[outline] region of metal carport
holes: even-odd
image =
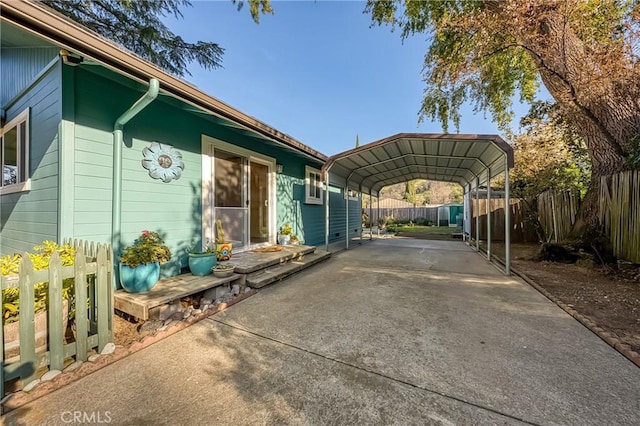
[[[401,133],[329,157],[322,170],[326,189],[329,188],[329,175],[343,179],[345,191],[354,190],[374,196],[379,197],[379,192],[384,186],[416,179],[423,179],[459,183],[464,189],[465,198],[464,209],[468,212],[467,194],[475,191],[476,202],[479,200],[479,188],[485,185],[487,189],[487,200],[491,198],[490,180],[502,174],[505,174],[505,274],[510,275],[510,204],[509,169],[513,167],[513,149],[500,136],[494,135],[405,133]],[[329,190],[325,194],[325,243],[328,248],[329,241]],[[487,258],[491,260],[491,216],[488,214],[487,227]],[[476,214],[476,249],[479,250],[479,214]],[[346,236],[346,249],[349,245],[349,238]],[[349,228],[347,203],[347,229]],[[487,213],[490,207],[487,201]]]

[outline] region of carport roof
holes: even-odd
[[[370,191],[376,195],[384,186],[416,179],[424,179],[459,183],[463,186],[474,182],[476,178],[483,182],[504,172],[506,167],[513,168],[513,149],[499,135],[450,134],[401,133],[329,157],[323,169],[346,180],[348,188]]]

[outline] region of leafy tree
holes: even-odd
[[[371,13],[374,24],[388,24],[400,29],[403,38],[418,33],[428,33],[430,42],[424,61],[424,79],[427,85],[420,111],[420,118],[439,119],[446,132],[450,120],[457,128],[460,118],[460,106],[467,101],[473,102],[476,110],[488,111],[501,127],[506,128],[512,117],[512,99],[516,97],[525,102],[532,102],[541,81],[555,100],[563,116],[570,122],[585,141],[593,172],[589,190],[584,200],[574,232],[578,235],[590,228],[597,228],[597,194],[600,177],[638,166],[640,161],[640,51],[638,44],[640,29],[640,2],[632,0],[603,1],[537,0],[432,0],[420,1],[398,0],[368,0],[366,11]]]
[[[194,43],[187,42],[180,36],[173,33],[161,20],[167,16],[182,17],[181,9],[192,5],[188,0],[40,0],[46,5],[103,36],[125,47],[170,73],[180,76],[189,75],[188,66],[190,62],[196,62],[206,69],[213,69],[221,66],[224,49],[215,42],[198,41]],[[251,15],[257,24],[261,13],[273,13],[269,0],[248,0]],[[245,3],[241,0],[231,0],[240,10]]]
[[[406,201],[415,205],[420,203],[417,192],[417,186],[419,182],[416,180],[412,180],[405,183],[405,191],[404,198]]]
[[[565,190],[576,191],[584,195],[588,188],[590,177],[590,163],[584,140],[578,135],[573,127],[563,117],[557,105],[549,102],[534,102],[528,115],[521,120],[522,133],[513,137],[513,142],[515,164],[511,176],[511,188],[514,196],[522,200],[528,221],[533,225],[541,241],[546,241],[544,231],[539,222],[537,211],[537,197],[544,192],[550,190]],[[498,186],[504,186],[504,179],[493,181]]]

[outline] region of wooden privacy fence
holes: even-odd
[[[0,327],[0,353],[2,364],[0,371],[0,399],[4,397],[5,383],[21,377],[24,386],[36,379],[36,372],[47,367],[51,370],[62,370],[68,358],[73,357],[77,360],[86,361],[90,350],[97,347],[100,352],[105,345],[113,340],[113,288],[112,279],[113,269],[112,252],[109,246],[84,243],[80,241],[68,242],[78,248],[73,266],[62,266],[59,253],[53,252],[47,269],[35,270],[31,259],[25,253],[20,263],[18,275],[0,277],[0,288],[3,292],[10,288],[19,288],[19,355],[5,360],[5,339],[4,332],[7,326]],[[48,299],[45,346],[37,349],[36,332],[36,321],[35,304],[35,287],[36,283],[48,283]],[[70,313],[75,308],[75,339],[70,343],[65,343],[65,303]],[[74,279],[73,295],[74,304],[63,300],[63,283],[64,279]]]
[[[626,171],[607,177],[602,177],[600,183],[599,205],[600,219],[605,234],[609,235],[614,255],[619,258],[631,261],[635,263],[640,263],[640,171]]]
[[[511,209],[511,242],[537,242],[538,238],[534,228],[528,221],[526,215],[525,207],[521,201],[517,199],[510,199]],[[490,198],[489,202],[491,222],[491,237],[492,241],[504,241],[505,231],[505,198]],[[480,198],[476,204],[476,198],[471,198],[471,237],[476,238],[476,222],[475,217],[479,213],[479,240],[487,240],[487,199]]]
[[[370,222],[377,225],[378,218],[385,218],[390,217],[396,220],[413,220],[421,218],[429,220],[435,224],[437,221],[437,207],[399,207],[397,208],[389,207],[377,209],[375,201],[372,206],[371,213],[369,207],[363,208],[363,212],[368,216],[371,214]]]
[[[547,191],[537,196],[537,208],[539,221],[545,233],[547,240],[556,242],[565,240],[569,235],[575,221],[580,204],[580,197],[578,193],[573,191],[565,191],[561,192],[553,191]]]

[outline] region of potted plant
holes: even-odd
[[[189,251],[188,256],[188,262],[190,270],[193,275],[202,276],[209,275],[216,264],[217,259],[215,246],[208,244],[204,245],[201,249],[196,249],[194,244]]]
[[[226,236],[220,219],[216,219],[216,234],[215,241],[216,245],[217,261],[225,261],[231,259],[232,253],[232,243],[226,240]]]
[[[171,253],[169,248],[165,245],[161,236],[156,232],[152,232],[147,230],[143,230],[140,236],[136,239],[132,245],[125,248],[120,258],[119,271],[121,285],[127,292],[137,293],[149,291],[156,284],[159,279],[160,273],[160,264],[166,262],[171,259]]]
[[[227,263],[218,263],[214,268],[213,266],[212,271],[215,277],[222,278],[228,277],[232,275],[234,271],[235,265]]]
[[[281,228],[281,232],[278,236],[278,244],[283,245],[287,245],[291,243],[291,240],[292,228],[289,223],[287,223]]]

